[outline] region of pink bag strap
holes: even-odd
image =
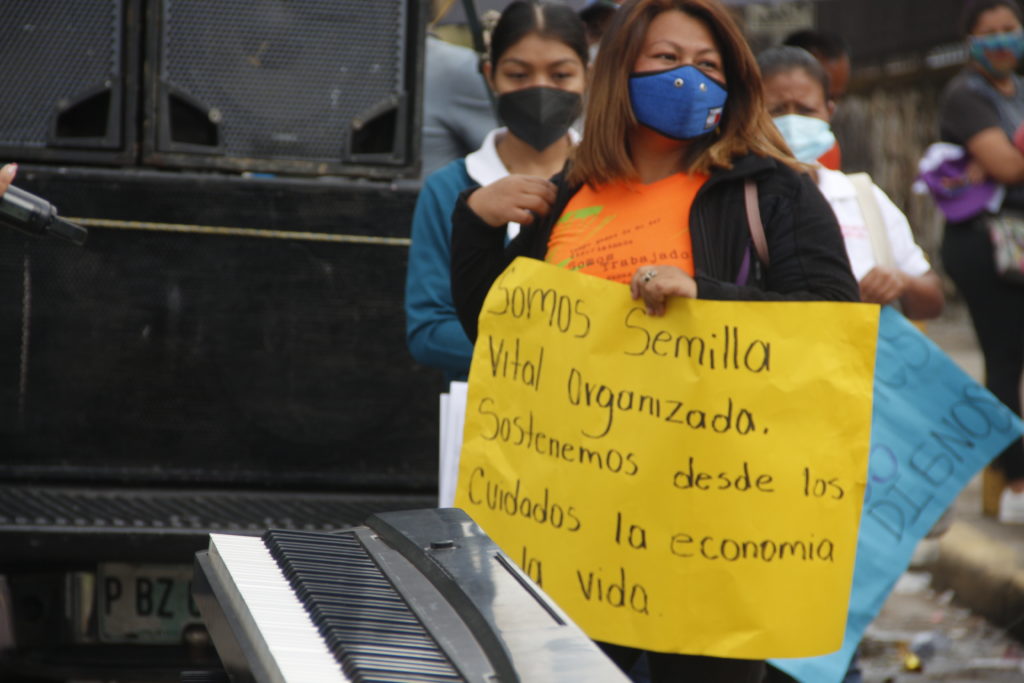
[[[749,231],[759,260],[765,266],[770,265],[770,261],[766,239],[759,208],[757,184],[752,180],[747,178],[744,187],[744,199]]]

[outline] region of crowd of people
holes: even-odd
[[[902,212],[869,177],[841,172],[841,151],[829,123],[851,75],[848,51],[838,38],[804,31],[754,57],[735,19],[718,0],[591,0],[579,14],[562,3],[513,0],[490,33],[486,58],[428,37],[425,75],[424,180],[414,214],[406,291],[407,339],[413,357],[457,380],[467,378],[479,310],[492,283],[513,258],[523,256],[626,284],[652,317],[663,315],[674,297],[742,301],[856,301],[895,306],[911,319],[933,319],[944,309],[943,287]],[[980,182],[1001,186],[1001,206],[987,202],[968,215],[948,213],[941,250],[943,267],[967,306],[984,356],[987,388],[1018,415],[1024,367],[1024,286],[998,269],[990,236],[992,217],[1024,221],[1024,152],[1015,141],[1024,139],[1024,82],[1015,72],[1024,53],[1024,18],[1015,0],[969,0],[962,22],[970,60],[944,90],[939,109],[940,140],[962,148],[965,190]],[[782,681],[763,661],[648,652],[611,643],[599,643],[616,665],[652,681]],[[1024,523],[1024,443],[1018,438],[994,462],[1007,481],[999,504],[1003,521]],[[743,200],[752,185],[770,261],[756,246]],[[582,216],[602,218],[601,236],[617,250],[610,259],[594,259],[594,233]],[[15,177],[16,164],[0,167],[0,198]],[[612,268],[607,263],[640,263],[638,267]],[[646,255],[659,251],[672,257],[649,260]],[[936,197],[945,209],[951,198]]]
[[[663,315],[673,297],[733,300],[859,301],[897,307],[907,318],[923,320],[939,316],[945,304],[943,283],[916,240],[906,216],[866,174],[843,174],[840,147],[830,127],[833,112],[848,86],[851,66],[848,49],[839,37],[803,30],[755,58],[732,14],[717,0],[590,0],[578,16],[560,3],[517,0],[508,5],[493,32],[482,72],[504,126],[490,131],[478,149],[426,176],[414,218],[406,294],[408,346],[419,362],[442,369],[449,379],[466,379],[480,310],[491,283],[514,258],[524,256],[625,284],[650,315]],[[1024,118],[1024,85],[1014,71],[1024,52],[1021,12],[1013,0],[970,0],[963,19],[971,59],[943,94],[940,112],[941,139],[964,147],[972,162],[970,182],[994,181],[1007,187],[1002,211],[1024,210],[1024,156],[1012,141]],[[969,309],[985,359],[987,386],[1018,415],[1024,346],[1024,287],[997,278],[983,212],[967,220],[947,222],[942,249],[943,265]],[[641,661],[650,680],[761,681],[767,673],[763,662],[653,653],[602,642],[608,655],[627,672]],[[995,462],[1007,478],[1003,519],[1024,521],[1024,445],[1018,439]],[[744,208],[744,191],[753,184],[770,262],[757,250]],[[601,214],[601,236],[617,247],[613,259],[593,259],[593,223],[580,218]],[[672,245],[671,257],[645,263],[652,246]],[[607,263],[641,263],[631,268],[609,268]],[[631,229],[640,224],[654,226],[640,234]]]
[[[486,59],[430,36],[425,70],[424,179],[415,210],[406,289],[407,339],[412,356],[456,381],[467,378],[481,305],[492,283],[514,258],[524,256],[625,284],[651,316],[661,316],[674,298],[738,301],[857,301],[897,307],[910,319],[938,317],[944,306],[943,284],[920,247],[904,214],[869,177],[841,172],[841,151],[829,123],[851,75],[849,53],[839,38],[804,31],[755,57],[730,11],[718,0],[590,0],[580,13],[559,2],[513,0],[489,35]],[[962,23],[970,60],[945,88],[939,107],[939,138],[964,150],[964,187],[984,182],[1002,186],[1002,203],[948,219],[941,248],[942,266],[966,304],[983,354],[987,387],[1015,413],[1021,414],[1021,381],[1024,374],[1024,286],[997,269],[990,236],[992,217],[1024,222],[1024,151],[1014,141],[1024,139],[1024,81],[1015,72],[1024,53],[1024,18],[1015,0],[968,0]],[[763,661],[648,652],[611,643],[599,644],[625,672],[642,665],[650,681],[761,681],[770,676]],[[1007,481],[999,504],[1004,522],[1024,522],[1024,442],[1017,438],[994,462]],[[756,246],[743,197],[753,186],[769,260]],[[601,236],[615,251],[594,259],[594,232],[585,219],[601,216]],[[15,164],[0,168],[0,198],[15,177]],[[640,263],[638,267],[609,267],[609,263]],[[656,251],[672,256],[649,260]]]

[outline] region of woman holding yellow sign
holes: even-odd
[[[515,257],[527,256],[629,285],[633,299],[642,299],[649,315],[661,315],[674,297],[728,300],[858,301],[859,295],[834,215],[801,164],[793,158],[764,107],[761,81],[755,59],[727,10],[716,0],[632,0],[621,7],[604,37],[594,66],[583,140],[563,174],[550,180],[515,175],[462,195],[453,215],[452,290],[460,320],[472,340],[476,338],[478,314],[491,284]],[[653,681],[760,681],[764,668],[761,661],[651,652],[650,663]],[[606,644],[605,650],[627,671],[643,651]],[[511,220],[524,224],[521,234],[505,248],[502,226]],[[764,251],[753,246],[758,224],[763,226]]]
[[[629,284],[635,298],[643,298],[652,314],[661,314],[670,296],[733,300],[859,300],[835,217],[801,164],[792,157],[763,105],[762,86],[754,57],[728,12],[716,0],[644,0],[623,5],[599,50],[585,122],[587,133],[565,173],[551,180],[514,175],[464,194],[453,215],[453,292],[464,328],[475,338],[476,316],[492,281],[515,256],[530,256]],[[746,179],[755,182],[771,267],[761,268],[752,246],[743,196]],[[505,250],[501,231],[488,229],[512,221],[531,226]]]

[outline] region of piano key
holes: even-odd
[[[304,603],[328,646],[349,674],[362,681],[373,672],[387,672],[393,681],[397,671],[409,680],[442,682],[464,680],[389,580],[383,579],[380,567],[370,558],[366,549],[354,536],[345,533],[331,534],[275,531],[267,532],[264,538],[270,552],[281,566],[299,600]],[[385,643],[378,635],[382,632],[390,633]],[[360,584],[370,586],[370,591],[362,590]],[[338,582],[337,577],[343,574],[346,580]],[[371,628],[352,628],[354,624]]]
[[[253,620],[259,627],[259,633],[265,644],[267,656],[274,662],[282,681],[314,681],[327,683],[351,681],[308,618],[306,611],[291,590],[280,569],[258,537],[212,534],[210,552],[222,561]]]

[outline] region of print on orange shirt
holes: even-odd
[[[570,200],[552,231],[545,260],[559,266],[622,283],[628,283],[639,266],[646,265],[674,265],[692,275],[694,271],[689,228],[689,213],[696,193],[707,179],[707,175],[678,173],[650,184],[618,182],[593,189],[585,185]]]

